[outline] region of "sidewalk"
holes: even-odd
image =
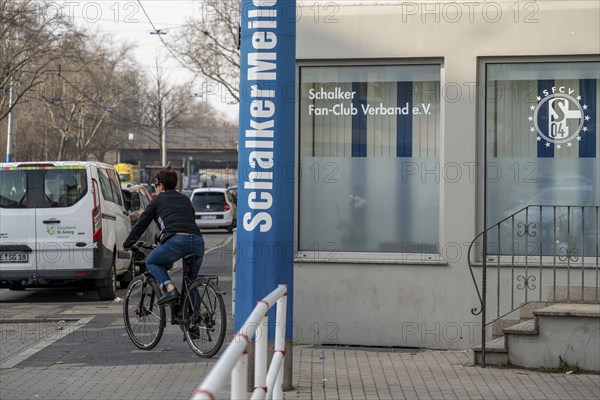
[[[294,349],[293,390],[285,393],[285,399],[510,399],[600,399],[600,375],[547,373],[516,369],[483,368],[470,366],[471,353],[462,351],[442,351],[424,350],[411,353],[349,348],[327,349],[296,345]],[[84,364],[59,364],[43,367],[16,367],[0,370],[0,397],[4,400],[35,399],[189,399],[192,392],[215,361],[198,359],[198,361],[167,364],[92,366]]]
[[[323,350],[310,347],[294,346],[294,381],[295,391],[286,393],[286,399],[502,399],[600,399],[600,375],[569,375],[557,373],[544,373],[519,369],[484,368],[471,366],[472,356],[471,351],[443,351],[425,350],[413,352],[392,352],[384,350],[330,349]]]
[[[7,302],[0,304],[0,400],[59,399],[71,400],[88,399],[188,399],[218,358],[202,359],[193,354],[182,339],[178,328],[169,325],[158,346],[150,351],[139,350],[132,345],[125,331],[122,316],[122,303],[87,301],[67,303],[59,299],[49,303]],[[519,369],[484,368],[472,366],[472,353],[468,351],[449,351],[295,345],[293,349],[293,390],[284,393],[287,400],[372,399],[546,399],[567,400],[600,399],[600,375],[548,373]],[[205,273],[217,273],[226,265],[216,245],[211,248],[203,266]],[[231,279],[222,278],[222,283],[230,296]],[[234,336],[230,330],[227,341]]]

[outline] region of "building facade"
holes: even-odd
[[[581,207],[600,205],[600,142],[596,126],[600,111],[600,4],[596,1],[477,2],[338,2],[325,4],[299,1],[297,20],[297,162],[301,170],[296,189],[296,256],[294,262],[294,341],[300,343],[467,349],[480,341],[481,319],[471,311],[480,305],[468,262],[469,246],[479,233],[507,218],[515,224],[514,215],[527,206],[568,206],[569,217],[585,226],[566,252],[577,246],[582,269],[573,281],[598,276],[598,216]],[[527,272],[528,265],[515,267],[514,258],[525,257],[534,242],[542,272],[543,257],[560,257],[559,238],[532,234],[517,243],[498,225],[498,234],[487,240],[486,249],[494,261],[511,254],[513,271],[526,277],[526,286],[539,288],[540,296],[546,296],[546,280]],[[547,213],[540,208],[538,216],[526,212],[527,228],[534,218],[541,229]],[[523,299],[499,294],[496,306]],[[511,242],[510,252],[500,241]],[[553,233],[561,232],[553,222]],[[476,279],[482,270],[475,268]]]

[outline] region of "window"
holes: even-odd
[[[56,167],[28,165],[21,167],[0,171],[0,207],[7,208],[36,208],[69,207],[80,201],[87,192],[87,176],[85,167]]]
[[[580,248],[584,237],[585,255],[594,255],[596,250],[597,216],[590,210],[582,212],[581,207],[571,208],[567,206],[588,206],[600,204],[600,144],[597,131],[597,119],[600,112],[598,100],[600,96],[600,62],[562,62],[522,63],[489,63],[485,65],[486,81],[485,112],[486,168],[488,175],[486,182],[485,204],[487,227],[492,226],[529,205],[564,206],[556,209],[557,216],[553,215],[555,209],[527,212],[528,223],[536,224],[537,234],[527,237],[529,245],[541,246],[543,255],[554,255],[560,242],[570,242],[569,247]],[[501,228],[501,243],[512,244],[511,228]],[[571,234],[566,238],[568,230],[572,230],[578,221],[579,236]],[[488,239],[491,248],[498,248],[497,239]],[[509,248],[500,245],[502,253],[510,253]],[[523,243],[521,253],[525,252]]]
[[[225,210],[225,194],[221,192],[200,192],[194,194],[192,198],[192,205],[196,212],[221,212]]]
[[[113,196],[113,191],[108,175],[108,171],[104,169],[98,169],[98,172],[102,194],[105,200],[117,203],[116,202]]]
[[[51,201],[51,206],[56,207],[69,207],[77,203],[87,192],[87,176],[85,168],[74,168],[70,169],[65,169],[47,170],[43,175],[44,178],[43,183],[44,193],[47,199]]]
[[[300,68],[300,133],[299,228],[299,251],[316,251],[399,253],[439,253],[439,180],[440,134],[440,65],[384,65],[362,66],[343,66],[304,66]]]
[[[0,207],[7,208],[20,207],[28,189],[28,185],[27,172],[24,170],[0,170]]]
[[[117,174],[116,171],[112,170],[108,170],[109,178],[113,193],[113,200],[116,204],[123,205],[123,201],[121,188],[119,179]]]
[[[100,185],[104,199],[123,206],[123,200],[122,193],[116,172],[112,170],[102,169],[98,169],[99,176],[100,180]]]

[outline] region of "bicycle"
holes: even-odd
[[[177,304],[170,302],[160,305],[156,304],[162,293],[159,285],[149,272],[145,270],[145,258],[146,254],[142,249],[154,248],[139,242],[132,248],[135,262],[140,268],[141,274],[133,279],[128,286],[124,301],[123,311],[126,330],[129,337],[136,347],[146,350],[152,349],[159,343],[166,325],[166,304],[171,308],[171,325],[179,325],[183,332],[184,339],[195,353],[202,357],[212,357],[218,352],[224,341],[226,330],[226,310],[224,301],[222,297],[223,293],[218,287],[218,277],[214,275],[200,275],[193,282],[184,276],[182,284],[182,290]],[[194,253],[183,258],[184,270],[201,255]]]

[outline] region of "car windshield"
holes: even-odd
[[[194,194],[192,198],[192,204],[196,212],[209,212],[224,211],[225,202],[225,198],[224,193],[218,192],[200,192]]]
[[[87,176],[85,167],[60,167],[52,168],[30,165],[22,167],[0,170],[0,208],[36,208],[69,207],[78,202],[87,192]]]

